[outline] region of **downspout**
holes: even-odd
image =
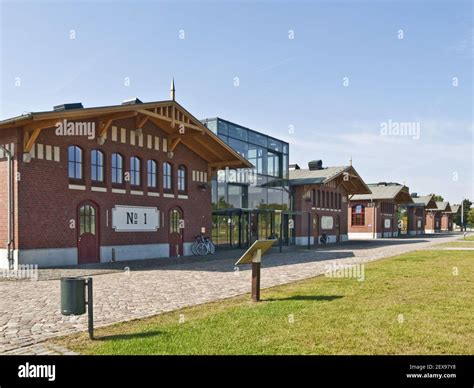
[[[13,220],[12,191],[13,187],[12,182],[12,167],[13,169],[12,160],[12,153],[2,145],[0,145],[0,149],[3,150],[7,157],[8,166],[7,181],[8,200],[7,209],[7,257],[9,264],[9,269],[14,269],[14,261],[12,247],[14,242],[13,235]]]
[[[375,213],[377,209],[376,208],[376,203],[375,203],[372,198],[371,200],[373,212],[373,239],[375,239],[377,238],[376,229],[376,213]]]

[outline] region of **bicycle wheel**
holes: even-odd
[[[209,252],[209,250],[208,245],[202,242],[197,245],[197,251],[198,255],[204,256],[208,254]]]
[[[196,242],[194,242],[191,247],[191,252],[192,250],[193,255],[198,255],[198,253],[197,249],[198,243]]]
[[[209,246],[209,254],[214,255],[215,253],[215,246],[212,241],[209,240],[208,244]]]

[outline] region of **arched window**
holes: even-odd
[[[157,165],[156,161],[152,160],[148,160],[147,163],[147,184],[148,188],[157,188]]]
[[[137,157],[131,157],[130,160],[130,181],[132,186],[140,186],[141,184],[141,160]]]
[[[112,156],[111,164],[112,182],[114,184],[123,184],[123,158],[121,154],[117,153],[113,153]]]
[[[180,210],[178,209],[172,209],[169,213],[169,221],[170,233],[181,233],[180,223],[182,218],[182,214]]]
[[[186,167],[182,165],[178,167],[178,191],[182,192],[186,192],[187,188],[186,181]]]
[[[95,223],[96,219],[96,212],[94,207],[90,205],[84,205],[79,208],[80,222],[80,236],[81,236],[87,233],[94,235],[96,234],[96,227]]]
[[[92,150],[91,153],[91,180],[95,182],[103,182],[104,180],[104,153],[98,150]]]
[[[83,180],[83,160],[82,149],[77,146],[73,145],[68,147],[68,175],[70,179]]]
[[[351,218],[352,222],[352,226],[364,226],[365,224],[365,207],[362,205],[356,205],[352,206],[352,216]]]
[[[163,162],[163,189],[166,190],[171,191],[172,189],[172,167],[170,163],[165,162],[164,164]]]

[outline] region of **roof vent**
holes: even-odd
[[[299,165],[295,163],[296,164],[290,164],[289,166],[289,170],[300,170],[300,166]]]
[[[62,111],[76,109],[83,109],[83,107],[82,103],[78,102],[80,103],[68,103],[54,106],[54,111]]]
[[[415,192],[413,193],[411,193],[411,197],[414,198],[418,198],[418,194]]]
[[[308,166],[309,170],[321,170],[323,168],[322,165],[322,160],[315,160],[308,162]]]
[[[388,186],[388,183],[386,182],[378,182],[377,185],[380,186]]]
[[[140,99],[136,97],[137,98],[128,99],[123,101],[122,104],[122,105],[126,105],[141,104],[143,103]]]

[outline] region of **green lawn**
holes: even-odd
[[[360,282],[355,279],[333,279],[322,276],[262,291],[262,303],[251,303],[248,295],[186,309],[149,318],[116,325],[96,330],[97,341],[89,341],[86,334],[73,335],[52,341],[84,354],[474,354],[474,251],[429,251],[414,252],[368,264],[365,269],[365,281]]]
[[[459,241],[457,241],[445,243],[440,244],[435,246],[435,248],[448,248],[452,247],[459,248],[473,248],[474,250],[474,241],[466,240],[465,241],[461,240]]]

